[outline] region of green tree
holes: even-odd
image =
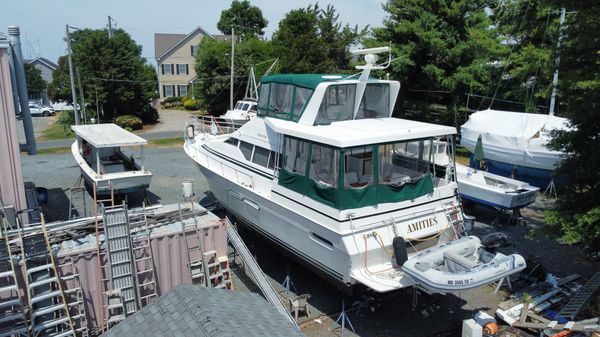
[[[505,75],[500,82],[497,97],[523,102],[527,112],[537,112],[541,110],[539,106],[547,102],[552,89],[552,74],[554,70],[554,56],[556,43],[558,36],[559,9],[551,5],[545,0],[501,0],[493,11],[500,39],[510,46],[512,52],[502,61],[507,65]]]
[[[256,6],[251,6],[250,2],[246,0],[241,1],[233,0],[230,8],[221,12],[220,20],[217,24],[217,29],[224,34],[231,34],[231,29],[234,28],[237,36],[240,36],[244,39],[255,37],[260,37],[264,35],[264,29],[269,22],[263,17],[261,9]]]
[[[72,44],[74,65],[79,71],[83,87],[86,102],[95,102],[97,92],[98,100],[104,111],[103,121],[109,121],[121,115],[136,115],[146,122],[154,122],[158,115],[150,105],[151,100],[156,98],[157,84],[155,71],[150,71],[151,66],[147,65],[145,58],[141,57],[142,48],[122,29],[113,30],[113,37],[109,38],[106,30],[98,30],[87,29],[75,31],[72,35]]]
[[[367,28],[360,30],[356,27],[352,28],[347,24],[343,26],[339,21],[334,7],[330,5],[324,10],[320,9],[317,4],[306,7],[292,10],[280,21],[278,29],[274,34],[272,42],[279,58],[282,72],[291,73],[317,73],[348,72],[350,67],[348,49],[352,43],[357,42],[358,38],[365,34]]]
[[[229,108],[230,68],[230,42],[207,38],[201,41],[196,59],[196,69],[197,78],[194,84],[194,93],[208,112],[214,115],[221,115]],[[256,77],[260,77],[270,65],[273,58],[273,54],[270,42],[253,38],[240,43],[236,44],[234,61],[235,65],[234,83],[235,87],[234,101],[243,98],[250,65],[256,65],[255,70]]]
[[[600,120],[598,114],[600,103],[600,37],[597,33],[600,29],[600,2],[578,2],[552,1],[556,9],[567,5],[567,14],[560,54],[559,82],[560,112],[569,118],[572,128],[568,131],[557,132],[551,146],[567,155],[558,169],[558,174],[567,179],[558,195],[557,210],[549,213],[546,219],[549,225],[546,229],[550,229],[553,234],[560,235],[569,243],[584,242],[594,251],[600,250],[600,156],[598,152],[600,145]]]
[[[389,74],[403,82],[401,96],[405,96],[407,90],[435,90],[449,91],[450,98],[447,104],[449,115],[443,117],[448,124],[454,116],[454,125],[459,124],[456,118],[459,104],[467,92],[486,94],[491,85],[494,68],[489,65],[505,56],[506,48],[502,46],[495,32],[490,18],[486,11],[492,1],[486,0],[459,0],[455,1],[435,0],[428,1],[416,0],[388,0],[383,6],[388,15],[384,20],[384,27],[374,29],[374,37],[377,44],[391,45],[395,58],[389,70]]]
[[[25,77],[28,95],[30,98],[40,96],[41,92],[47,89],[47,82],[43,79],[41,75],[41,71],[32,65],[28,63],[24,63]]]
[[[58,67],[53,71],[52,76],[52,82],[48,86],[48,95],[51,100],[56,102],[59,101],[66,101],[72,104],[72,98],[70,88],[70,84],[68,64],[68,60],[67,56],[61,56],[58,60]]]

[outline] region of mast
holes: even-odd
[[[560,58],[560,46],[562,38],[562,27],[564,23],[566,11],[564,7],[563,9],[562,7],[559,22],[559,36],[557,42],[557,54],[555,62],[556,64],[556,68],[553,76],[553,80],[552,84],[553,86],[549,110],[549,115],[554,115],[555,106],[557,91],[558,74],[559,70]]]
[[[233,26],[231,29],[231,57],[230,78],[230,110],[233,110],[234,82],[234,62],[235,40],[235,34]]]

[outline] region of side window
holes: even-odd
[[[256,164],[266,167],[269,161],[269,157],[270,151],[267,149],[257,146],[255,146],[254,155],[252,159],[252,161]]]
[[[268,109],[278,117],[284,117],[291,112],[292,105],[292,94],[293,86],[284,84],[276,83],[272,83],[270,96],[269,105]]]
[[[355,119],[376,118],[382,118],[389,117],[389,84],[367,84],[364,94],[362,99]]]
[[[332,85],[327,88],[317,116],[315,121],[315,125],[326,125],[336,121],[350,120],[353,116],[355,93],[355,85]]]
[[[337,183],[339,156],[339,150],[335,150],[334,148],[313,144],[312,149],[310,172],[310,179],[318,183],[323,186],[334,188],[336,188]]]
[[[293,114],[299,117],[302,113],[305,105],[307,103],[311,96],[313,91],[312,90],[300,87],[296,87],[295,90],[295,96],[293,110]]]
[[[283,167],[286,171],[292,172],[301,175],[305,175],[307,158],[308,154],[308,143],[291,138],[285,138],[284,147],[283,157],[282,161]]]
[[[261,84],[260,86],[260,90],[258,106],[258,110],[259,114],[265,114],[265,116],[268,112],[268,104],[267,104],[269,97],[270,84]]]
[[[254,148],[253,144],[248,143],[243,141],[240,141],[240,147],[239,147],[246,160],[250,161],[252,158],[253,146]]]
[[[345,179],[344,184],[345,188],[361,188],[366,186],[372,184],[373,172],[372,147],[361,147],[359,148],[354,148],[345,153],[345,167],[344,171]]]
[[[225,141],[225,142],[230,144],[236,147],[238,146],[238,139],[236,138],[231,137],[229,138]]]

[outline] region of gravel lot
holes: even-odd
[[[503,301],[507,293],[503,290],[497,295],[488,285],[456,295],[436,296],[419,295],[416,305],[413,305],[413,289],[407,289],[391,295],[382,296],[375,304],[375,313],[361,308],[360,313],[352,312],[349,316],[358,336],[458,336],[462,319],[470,318],[478,309],[493,313],[498,302]],[[283,291],[281,284],[288,268],[294,284],[299,293],[311,293],[310,303],[314,307],[312,319],[301,324],[303,332],[309,336],[337,336],[339,332],[334,322],[341,307],[342,294],[308,270],[291,261],[260,238],[242,228],[241,234],[257,258],[258,262],[270,278],[277,290]],[[511,225],[491,226],[495,213],[484,208],[477,207],[470,212],[477,217],[474,234],[481,236],[494,231],[503,231],[511,237],[514,247],[506,248],[506,252],[518,252],[541,263],[547,270],[558,276],[564,276],[574,273],[587,277],[600,269],[600,262],[588,262],[576,247],[558,244],[552,240],[528,238],[529,228]],[[148,195],[151,202],[166,204],[181,201],[181,181],[186,178],[193,178],[195,192],[202,196],[207,192],[206,182],[196,167],[180,147],[146,149],[145,165],[154,175]],[[68,188],[73,185],[79,174],[78,168],[69,154],[22,156],[25,181],[32,181],[39,187],[49,188],[50,207],[46,212],[51,220],[65,218],[68,213]],[[540,201],[522,212],[528,218],[530,228],[540,224],[540,213],[550,202],[539,197]],[[233,263],[237,277],[234,283],[237,290],[246,291],[256,288]],[[130,203],[141,204],[142,195],[130,198]],[[81,198],[75,203],[79,213],[83,213]],[[88,215],[91,210],[91,200],[86,192]],[[346,298],[348,308],[356,299]],[[350,332],[345,336],[356,336]]]

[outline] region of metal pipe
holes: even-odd
[[[16,77],[16,82],[21,110],[21,114],[23,122],[24,131],[27,144],[27,150],[30,155],[36,155],[36,145],[35,136],[31,114],[29,108],[29,100],[27,90],[20,38],[20,30],[18,26],[9,26],[8,30],[10,47],[12,52],[14,69]]]
[[[235,32],[233,26],[231,29],[232,36],[231,37],[231,58],[230,79],[230,110],[233,110],[233,106],[234,84],[234,63],[235,41]]]
[[[557,93],[558,76],[560,61],[560,46],[562,38],[562,28],[564,23],[566,11],[564,7],[563,9],[562,7],[559,22],[559,36],[557,42],[557,55],[555,60],[556,66],[555,72],[554,72],[553,76],[551,100],[550,102],[549,115],[554,115],[555,105]]]

